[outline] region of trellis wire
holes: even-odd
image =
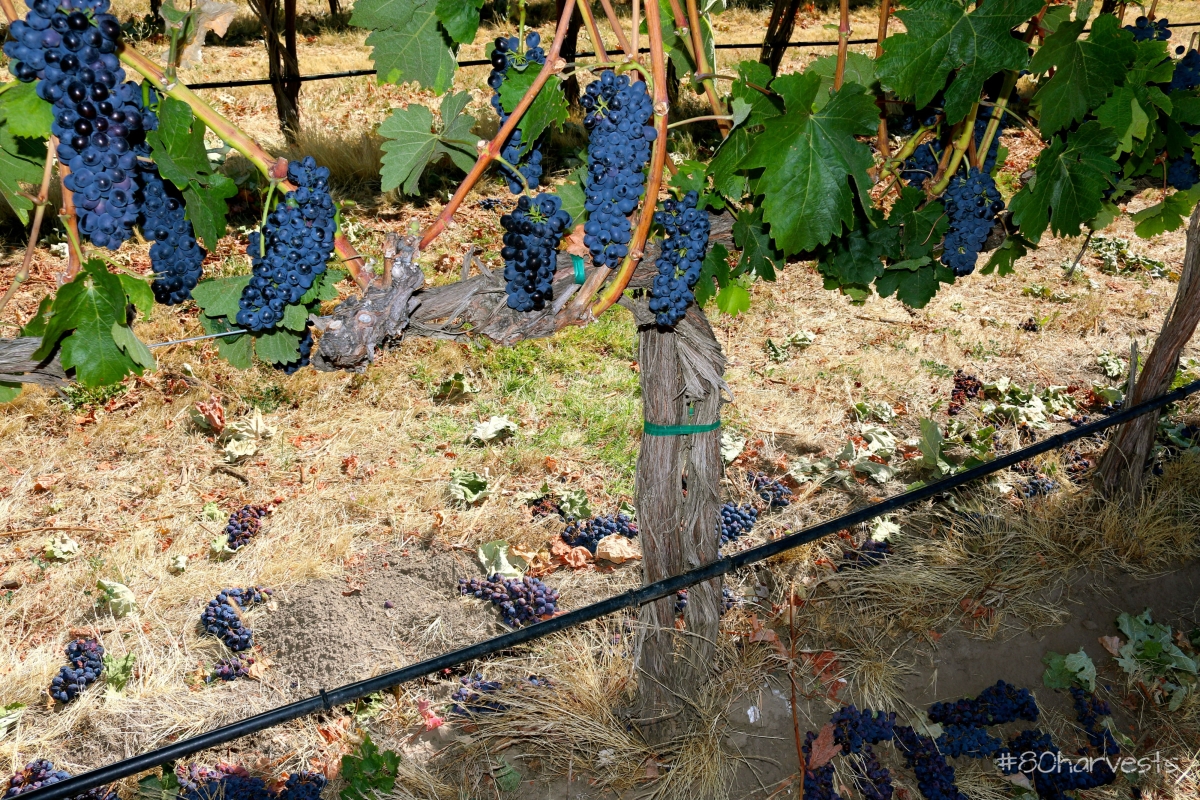
[[[237,81],[188,83],[189,88],[195,90],[245,87],[271,85],[270,79],[249,79]],[[364,69],[333,73],[322,73],[286,79],[291,81],[308,82],[377,75],[377,71],[373,69]],[[804,48],[833,47],[839,44],[838,40],[810,42],[805,41],[789,42],[788,47]],[[760,49],[763,43],[734,43],[732,44],[714,44],[715,49],[722,50],[749,49]],[[490,66],[490,59],[472,59],[458,62],[458,67]],[[877,44],[876,38],[850,39],[848,45]],[[1200,22],[1170,23],[1169,28],[1199,27]],[[585,58],[595,56],[593,52],[582,52],[577,54],[576,58]],[[639,53],[648,53],[650,48],[640,48]]]
[[[551,619],[378,676],[329,690],[321,689],[317,696],[285,705],[254,716],[21,795],[23,800],[66,800],[87,791],[292,720],[360,699],[365,696],[568,629],[614,612],[673,596],[677,591],[758,562],[893,511],[936,496],[967,483],[1156,410],[1200,391],[1200,379],[1176,390],[1130,408],[1118,411],[1102,420],[1080,426],[972,468],[767,543],[670,578],[664,579]]]

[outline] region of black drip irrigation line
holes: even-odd
[[[250,79],[237,81],[189,83],[188,88],[195,90],[271,85],[270,79]],[[305,82],[377,75],[377,71],[373,69],[364,69],[333,73],[323,73],[309,75],[288,79],[292,81]],[[787,46],[799,48],[830,47],[839,45],[838,40],[813,42],[807,41],[789,42]],[[760,49],[763,43],[733,43],[731,44],[714,44],[716,50],[731,50]],[[457,67],[470,67],[491,65],[489,59],[477,59],[457,62]],[[847,45],[861,45],[878,43],[874,37],[848,40]],[[1170,23],[1167,28],[1200,27],[1200,22]],[[592,52],[581,52],[576,55],[577,58],[587,58],[597,55]],[[649,48],[640,48],[638,53],[649,53]]]
[[[612,613],[674,595],[677,591],[717,577],[909,505],[936,496],[967,483],[1153,411],[1200,391],[1200,379],[1179,389],[1066,432],[1058,434],[983,464],[751,549],[542,622],[387,673],[330,690],[321,690],[318,696],[291,703],[205,733],[59,782],[22,795],[22,800],[67,800],[87,791],[310,714],[328,710],[383,690],[577,626]]]

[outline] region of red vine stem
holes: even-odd
[[[620,299],[641,259],[657,205],[657,198],[667,155],[667,119],[670,105],[667,95],[665,55],[658,2],[652,0],[646,4],[646,18],[650,43],[651,69],[653,80],[655,123],[657,134],[653,147],[647,177],[647,185],[637,226],[629,245],[629,252],[615,278],[600,295],[591,311],[593,317],[598,317]]]
[[[697,69],[697,73],[694,77],[699,78],[704,86],[706,95],[715,114],[722,114],[726,113],[717,93],[714,78],[721,77],[713,72],[705,72]],[[686,14],[678,0],[670,0],[671,6],[677,29],[681,32],[690,30]],[[684,35],[680,40],[693,63],[697,63],[695,50],[690,35]],[[729,131],[721,127],[722,136],[726,136]],[[727,78],[731,80],[736,80],[736,78]]]
[[[880,15],[875,56],[877,60],[883,55],[883,43],[887,35],[890,20],[891,8],[891,0],[882,0],[880,8]],[[887,124],[886,101],[881,110],[877,139],[878,149],[885,160],[889,158],[889,140]]]
[[[73,194],[64,184],[61,188],[62,196],[62,206],[60,218],[67,229],[68,237],[68,258],[67,281],[71,280],[77,275],[82,263],[81,240],[78,228],[78,220],[73,199]],[[70,174],[70,170],[66,164],[60,162],[58,171],[60,183]]]
[[[694,61],[697,73],[706,74],[710,72],[706,54],[704,50],[700,16],[696,0],[686,0],[688,26],[694,52]],[[727,113],[716,92],[714,81],[706,78],[703,82],[715,115],[723,115]],[[718,127],[723,137],[727,137],[733,128],[729,120],[717,120]],[[647,16],[649,25],[649,9]]]
[[[554,39],[544,64],[530,87],[492,140],[480,150],[476,163],[433,223],[423,232],[418,248],[423,250],[442,233],[470,191],[482,176],[493,160],[499,156],[504,144],[550,76],[564,68],[559,55],[575,5],[575,0],[566,0],[563,12],[559,20]]]
[[[634,61],[640,61],[639,43],[640,15],[640,0],[632,0],[631,21],[631,50]]]
[[[836,68],[833,87],[835,91],[840,89],[843,83],[847,57],[850,32],[849,15],[849,0],[840,0],[839,40],[837,54]]]
[[[16,274],[0,301],[0,313],[2,313],[20,285],[28,279],[32,260],[48,200],[49,188],[52,176],[56,147],[55,137],[51,136],[47,143],[47,155],[41,184],[35,202],[35,211],[30,231],[30,235],[21,268]]]
[[[590,4],[590,0],[580,0],[578,7],[594,49],[601,63],[608,63],[610,59],[607,53],[593,13]]]
[[[610,0],[600,0],[601,5],[612,28],[619,45],[628,57],[636,59],[636,52],[632,51],[630,44],[616,15]]]

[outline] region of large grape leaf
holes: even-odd
[[[1131,33],[1122,29],[1116,17],[1109,14],[1099,16],[1087,38],[1079,39],[1086,24],[1085,19],[1063,22],[1034,55],[1029,66],[1030,72],[1041,73],[1054,69],[1054,74],[1037,92],[1033,100],[1040,112],[1039,129],[1046,137],[1086,117],[1087,113],[1102,103],[1133,61],[1137,51]]]
[[[851,82],[870,88],[877,83],[875,61],[868,55],[848,51],[844,71],[844,82]],[[837,59],[837,55],[830,55],[818,59],[809,65],[808,69],[822,76],[822,81],[815,100],[815,105],[818,110],[829,101],[835,78]]]
[[[1159,203],[1142,210],[1133,216],[1136,234],[1142,238],[1150,238],[1159,234],[1176,230],[1183,226],[1184,222],[1200,199],[1200,184],[1185,191],[1178,191],[1166,197]]]
[[[439,24],[438,0],[358,0],[355,4],[351,20],[354,26],[373,29],[365,43],[373,48],[372,59],[381,79],[394,83],[415,82],[439,95],[450,88],[457,64],[447,36]]]
[[[443,128],[436,128],[432,112],[425,106],[413,102],[406,108],[396,108],[378,130],[379,134],[387,139],[383,144],[382,190],[387,191],[400,187],[405,194],[417,194],[418,182],[426,167],[447,155],[458,166],[468,172],[475,161],[473,143],[468,136],[475,118],[463,113],[470,95],[464,92],[447,95],[441,105]]]
[[[1058,135],[1038,157],[1033,181],[1021,189],[1010,202],[1013,219],[1025,237],[1036,243],[1048,226],[1056,236],[1077,236],[1082,224],[1094,218],[1101,208],[1103,191],[1111,184],[1111,175],[1119,169],[1118,165],[1110,156],[1117,148],[1116,133],[1097,122],[1091,121],[1084,124],[1065,141]]]
[[[202,280],[192,289],[192,298],[200,309],[209,317],[227,317],[231,320],[235,319],[239,309],[239,300],[251,277],[247,275]]]
[[[1104,126],[1113,129],[1117,136],[1120,152],[1129,152],[1133,150],[1136,141],[1144,141],[1149,133],[1150,117],[1140,104],[1132,88],[1122,86],[1117,88],[1100,107],[1096,109],[1096,119]]]
[[[730,90],[732,98],[744,100],[751,105],[751,112],[743,125],[750,127],[762,125],[766,120],[783,112],[782,102],[768,88],[773,78],[769,67],[757,61],[741,61],[736,68],[738,79],[732,82]]]
[[[904,187],[900,198],[894,205],[888,218],[889,225],[893,227],[899,226],[902,232],[900,238],[904,258],[908,260],[929,256],[940,243],[949,225],[941,201],[934,201],[924,204],[925,194],[921,189],[914,187]]]
[[[941,285],[953,283],[955,278],[953,271],[938,262],[933,262],[927,256],[889,266],[875,284],[876,291],[884,298],[895,294],[898,300],[913,308],[922,308],[935,296]]]
[[[435,10],[438,18],[449,35],[456,43],[467,44],[473,42],[480,22],[480,13],[485,0],[438,0]]]
[[[974,3],[961,0],[912,0],[905,9],[895,12],[905,25],[906,32],[888,37],[884,42],[884,51],[877,64],[878,75],[884,86],[892,89],[904,100],[915,100],[917,107],[925,107],[944,86],[952,71],[955,75],[944,94],[946,119],[953,124],[964,118],[979,96],[984,82],[998,72],[1023,68],[1028,60],[1027,45],[1010,35],[1011,30],[1041,10],[1045,0],[984,0],[976,9]]]
[[[522,117],[519,125],[522,135],[521,153],[527,152],[546,129],[552,125],[559,128],[568,118],[569,109],[558,78],[553,75],[542,88]],[[522,72],[510,69],[499,90],[500,103],[507,113],[512,113],[534,81],[539,71],[531,66]]]
[[[4,120],[12,136],[36,139],[46,139],[50,136],[54,113],[51,105],[36,94],[36,84],[11,81],[0,88],[0,119]]]
[[[731,275],[728,264],[729,253],[722,243],[715,243],[710,248],[703,262],[700,276],[693,290],[696,302],[699,307],[704,307],[710,299],[716,296],[716,292],[730,283]]]
[[[27,224],[29,220],[28,212],[34,207],[33,202],[23,194],[21,183],[39,185],[42,177],[44,166],[28,158],[20,152],[20,148],[9,127],[6,123],[0,127],[0,191],[23,224]]]
[[[784,267],[784,259],[771,244],[771,238],[764,225],[762,207],[752,209],[744,208],[739,211],[732,231],[735,244],[741,251],[735,274],[751,273],[766,281],[774,281],[778,270]]]
[[[0,382],[0,403],[9,403],[16,399],[22,392],[22,384],[18,383]]]
[[[585,192],[583,188],[586,182],[587,169],[584,165],[573,171],[564,183],[555,188],[554,193],[558,195],[562,203],[562,207],[571,217],[573,227],[586,221],[587,217]]]
[[[253,337],[248,334],[221,337],[213,340],[217,345],[219,355],[237,369],[249,369],[252,365]],[[224,333],[236,329],[225,317],[214,317],[201,313],[198,318],[206,334]]]
[[[33,357],[40,359],[48,357],[57,345],[61,345],[60,360],[65,369],[74,369],[76,381],[86,386],[111,385],[132,372],[141,373],[143,366],[126,354],[125,350],[134,348],[123,335],[121,344],[114,337],[114,330],[126,327],[126,293],[118,277],[109,272],[102,261],[92,260],[83,265],[74,279],[58,289],[44,333],[42,344]]]
[[[236,184],[228,177],[214,170],[209,160],[204,142],[206,125],[196,118],[187,104],[170,97],[163,97],[158,110],[159,124],[157,129],[146,134],[155,163],[161,176],[175,184],[183,192],[187,219],[192,222],[195,234],[211,250],[215,249],[226,228],[227,199],[237,194]]]
[[[807,251],[825,243],[855,221],[854,189],[858,192],[862,207],[870,207],[870,182],[865,171],[873,165],[871,150],[853,137],[875,133],[878,123],[878,108],[866,88],[852,83],[845,84],[819,112],[811,111],[822,77],[810,71],[801,75],[785,75],[772,82],[772,88],[784,97],[787,114],[766,120],[763,132],[755,137],[740,165],[743,169],[764,168],[758,188],[763,195],[763,220],[769,225],[775,245],[787,255]]]
[[[297,361],[300,357],[299,345],[301,337],[301,333],[283,328],[275,328],[258,336],[255,341],[255,353],[261,360],[274,364],[285,364]]]
[[[1004,242],[994,251],[985,265],[980,271],[982,275],[996,274],[1001,277],[1014,273],[1016,262],[1022,257],[1034,246],[1019,235],[1014,234],[1006,237]]]

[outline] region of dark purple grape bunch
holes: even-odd
[[[806,769],[804,776],[804,785],[803,800],[840,800],[840,796],[836,792],[834,788],[834,781],[835,775],[833,762],[830,761],[818,767]],[[817,736],[816,732],[808,731],[805,737],[804,743],[801,747],[806,763],[811,762],[812,748]]]
[[[116,54],[121,34],[120,23],[108,12],[108,0],[67,0],[59,5],[52,0],[26,1],[30,9],[24,20],[15,20],[11,27],[12,40],[3,45],[5,53],[11,57],[10,70],[22,82],[38,81],[37,94],[53,105],[52,133],[60,140],[56,154],[69,171],[63,185],[74,193],[80,232],[98,246],[115,250],[132,235],[141,207],[137,155],[149,155],[144,143],[144,132],[158,124],[154,113],[143,107],[141,89],[137,84],[127,83]]]
[[[532,64],[545,64],[546,55],[540,44],[540,34],[531,30],[526,36],[526,50],[522,53],[519,49],[518,37],[497,37],[490,59],[492,67],[487,83],[493,90],[491,103],[498,115],[502,126],[510,116],[502,107],[499,91],[511,67],[522,71]],[[530,149],[522,162],[521,154],[522,136],[521,129],[516,127],[502,148],[501,157],[510,164],[514,165],[532,190],[540,185],[543,172],[541,150],[536,145]],[[500,170],[513,194],[521,194],[524,188],[520,177],[505,165],[501,165]]]
[[[336,208],[329,190],[329,169],[318,166],[310,155],[288,164],[288,180],[297,186],[296,190],[287,194],[269,215],[263,230],[249,233],[247,250],[253,264],[253,276],[240,297],[236,323],[254,332],[269,330],[282,321],[285,307],[297,304],[324,271],[333,251],[336,232]]]
[[[938,748],[943,754],[954,758],[964,756],[975,758],[986,758],[994,756],[1003,747],[1003,741],[988,734],[985,728],[968,725],[949,724],[945,726],[943,732],[936,740]]]
[[[52,697],[59,702],[67,703],[79,696],[86,688],[100,678],[104,666],[103,661],[105,651],[102,645],[96,640],[80,638],[70,642],[65,649],[68,665],[61,668],[57,676],[53,679],[49,690]]]
[[[1146,16],[1138,16],[1133,25],[1124,25],[1124,30],[1132,32],[1135,42],[1148,41],[1165,41],[1170,39],[1172,35],[1169,25],[1169,21],[1165,18],[1153,21],[1149,20]]]
[[[244,768],[238,767],[232,768],[227,767],[217,770],[203,769],[196,774],[197,780],[185,784],[181,782],[180,800],[276,800],[279,795],[270,791],[264,781],[260,778],[251,776]]]
[[[1023,773],[1033,786],[1040,798],[1065,798],[1065,792],[1092,789],[1115,782],[1116,775],[1105,759],[1098,759],[1090,764],[1091,769],[1085,769],[1069,756],[1063,756],[1049,734],[1034,729],[1024,731],[1010,739],[1007,747],[1002,749],[997,760],[1003,772],[1010,775]]]
[[[736,540],[753,529],[758,517],[758,510],[749,505],[738,505],[726,502],[721,506],[717,532],[720,546]]]
[[[500,222],[505,231],[501,253],[505,263],[504,275],[506,282],[507,303],[510,308],[522,312],[542,310],[553,297],[553,280],[557,265],[557,251],[562,238],[571,225],[571,217],[562,207],[560,198],[555,194],[542,193],[531,199],[526,196],[519,197],[515,210],[502,216]]]
[[[780,481],[760,472],[751,471],[747,475],[747,479],[755,493],[767,504],[768,508],[781,508],[790,505],[792,496],[791,490]]]
[[[913,770],[921,794],[928,800],[968,800],[967,796],[957,788],[954,768],[948,764],[945,757],[931,737],[916,732],[912,727],[896,725],[894,729],[894,741],[899,752],[904,756],[907,766]]]
[[[660,254],[656,261],[658,273],[653,280],[649,308],[656,316],[656,323],[661,327],[672,327],[685,316],[687,307],[694,301],[693,289],[699,280],[709,241],[710,225],[707,213],[697,208],[698,196],[696,191],[688,191],[681,200],[665,200],[660,211],[655,213],[655,222],[663,228],[665,234]]]
[[[964,698],[956,701],[934,703],[928,711],[928,720],[944,725],[961,725],[984,727],[1007,724],[1019,719],[1032,722],[1038,720],[1039,712],[1035,699],[1030,691],[999,680],[996,684],[985,689],[975,698]]]
[[[588,85],[580,101],[586,112],[584,124],[589,133],[588,154],[588,173],[585,185],[585,206],[589,214],[584,241],[590,251],[595,265],[616,268],[627,255],[631,234],[629,216],[636,208],[645,187],[645,172],[657,131],[650,124],[653,117],[653,103],[643,81],[631,82],[627,75],[617,76],[606,69],[600,79]]]
[[[1187,91],[1200,87],[1200,51],[1193,49],[1188,49],[1181,45],[1176,48],[1176,54],[1182,57],[1176,63],[1172,79],[1167,91]]]
[[[597,517],[591,519],[571,522],[561,534],[563,541],[571,547],[584,547],[594,555],[600,540],[611,535],[618,534],[628,538],[635,538],[638,534],[637,524],[625,514],[619,512],[612,515]]]
[[[1052,494],[1059,489],[1059,483],[1045,475],[1039,472],[1028,478],[1019,482],[1016,488],[1018,495],[1024,499],[1031,499]]]
[[[280,800],[320,800],[321,795],[328,782],[325,775],[317,772],[301,771],[289,775],[284,785],[278,793]]]
[[[1094,693],[1073,686],[1069,688],[1072,698],[1078,721],[1086,732],[1093,754],[1111,756],[1119,754],[1120,748],[1110,730],[1101,723],[1100,718],[1111,716],[1111,708],[1107,702],[1097,697]]]
[[[452,705],[451,712],[461,716],[472,716],[478,714],[495,713],[505,711],[508,707],[492,697],[503,686],[502,682],[494,680],[485,680],[480,673],[460,678],[461,685],[451,696]]]
[[[311,354],[314,343],[311,320],[307,322],[298,345],[299,357],[291,362],[274,364],[274,368],[289,375],[293,374],[311,363]]]
[[[241,610],[253,604],[264,602],[271,594],[271,590],[261,587],[226,588],[208,603],[200,619],[201,625],[207,633],[220,638],[233,651],[243,651],[253,647],[252,630],[243,624],[240,614]]]
[[[1200,181],[1200,168],[1197,164],[1193,151],[1189,149],[1180,157],[1168,159],[1166,176],[1167,182],[1171,187],[1180,190],[1187,190]]]
[[[850,569],[865,568],[875,566],[883,562],[886,556],[892,553],[891,544],[886,540],[877,541],[869,538],[856,548],[852,548],[843,552],[843,561],[838,564],[837,571],[841,572]]]
[[[261,530],[262,522],[272,511],[272,506],[250,505],[244,505],[242,508],[232,513],[229,517],[225,531],[228,539],[228,547],[233,550],[237,550],[249,543]]]
[[[253,657],[241,657],[233,656],[220,659],[215,665],[211,674],[206,678],[206,682],[210,683],[218,679],[228,682],[249,676],[249,669],[254,663]]]
[[[506,579],[495,573],[487,580],[475,579],[459,579],[459,594],[490,600],[499,610],[503,621],[510,627],[515,628],[535,623],[555,613],[559,592],[547,586],[541,580],[527,576],[519,579]]]
[[[950,225],[944,240],[941,262],[952,270],[956,276],[965,276],[974,271],[978,256],[991,232],[996,215],[1005,207],[992,175],[971,166],[967,175],[955,175],[943,196],[943,200]]]
[[[904,162],[901,169],[900,176],[912,187],[920,188],[926,181],[937,173],[943,150],[940,141],[935,138],[916,147],[911,157]]]
[[[834,727],[834,742],[842,745],[846,753],[859,753],[866,745],[889,741],[893,738],[896,720],[895,712],[873,712],[870,708],[858,709],[853,704],[841,708],[832,714],[830,720]]]
[[[7,788],[2,796],[6,800],[61,782],[71,777],[70,772],[55,769],[54,764],[46,759],[38,759],[27,764],[11,776]],[[94,788],[76,796],[73,800],[120,800],[117,794],[109,785]]]
[[[164,305],[175,305],[191,298],[191,293],[202,275],[202,263],[207,254],[197,241],[192,224],[187,218],[183,197],[174,184],[163,180],[154,165],[143,165],[140,174],[143,196],[140,225],[143,235],[151,244],[150,249],[151,264],[156,278],[150,283],[157,302]]]

